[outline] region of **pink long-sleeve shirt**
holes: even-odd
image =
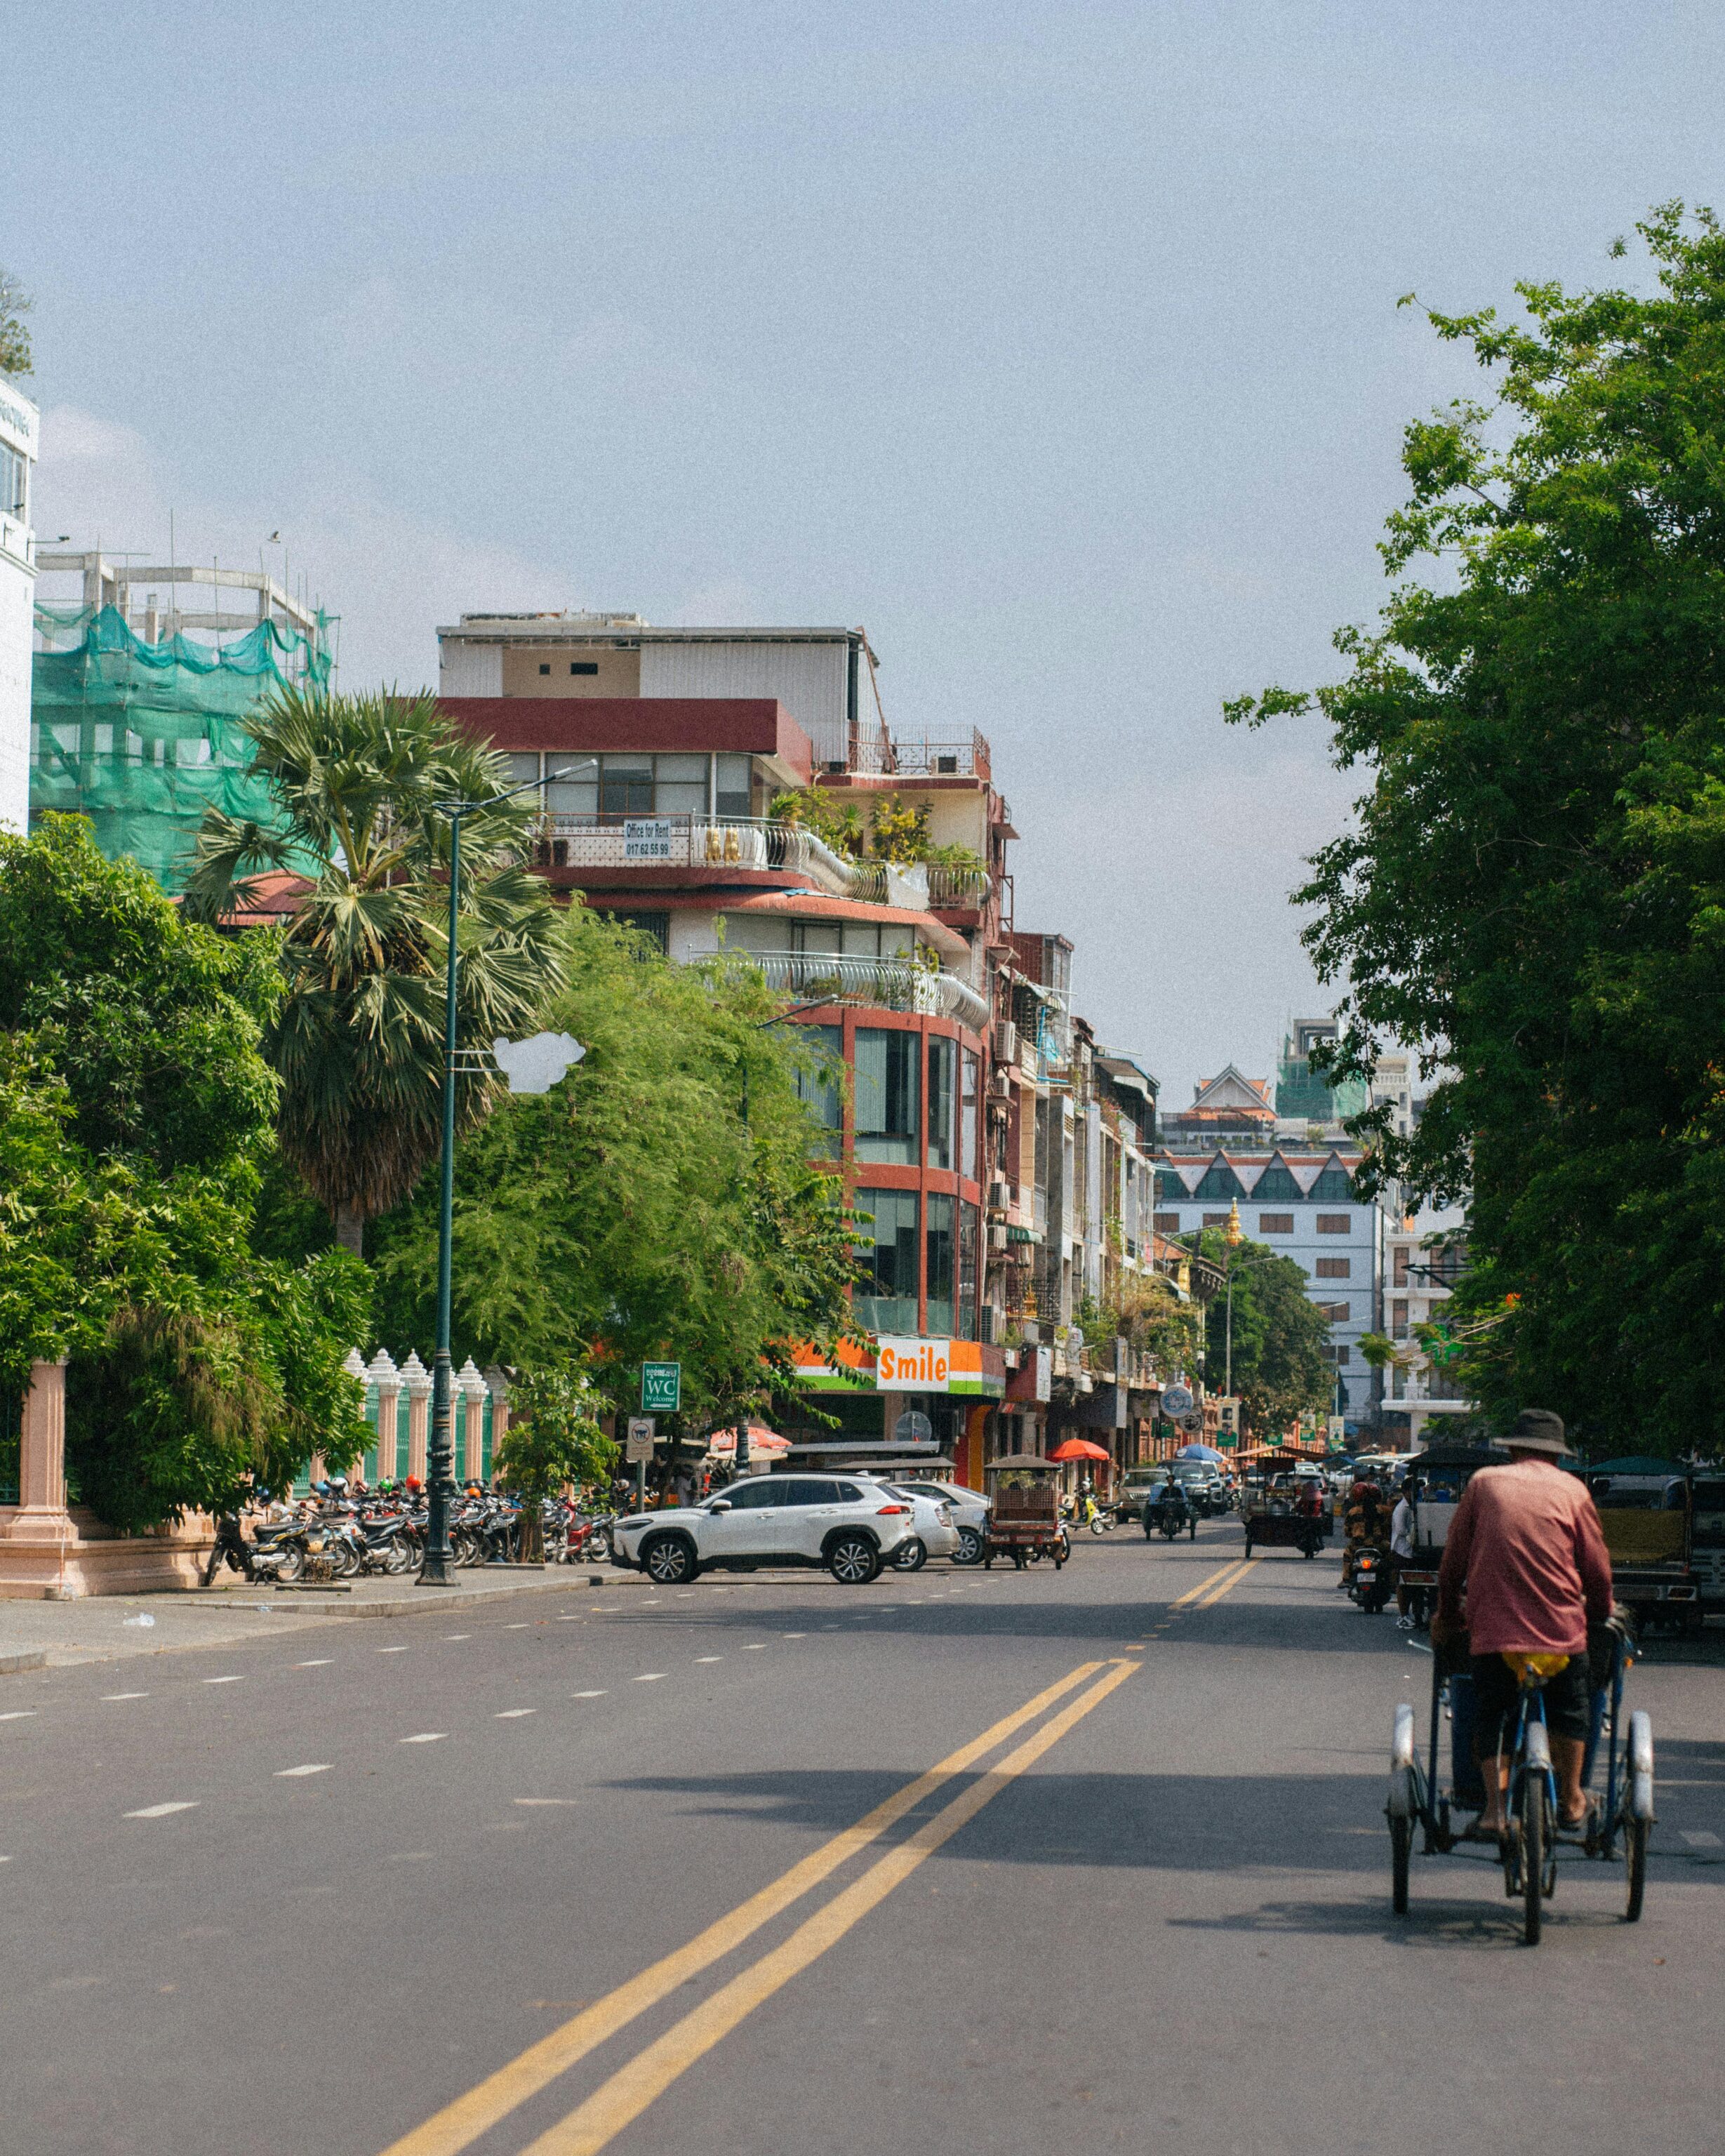
[[[1543,1460],[1522,1460],[1481,1471],[1471,1477],[1453,1517],[1444,1550],[1438,1584],[1439,1611],[1445,1623],[1460,1626],[1464,1583],[1470,1650],[1476,1654],[1514,1651],[1576,1655],[1586,1650],[1588,1623],[1603,1623],[1613,1606],[1610,1563],[1593,1499],[1580,1479]]]

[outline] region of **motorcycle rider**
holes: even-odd
[[[1165,1527],[1171,1522],[1176,1528],[1186,1528],[1190,1537],[1195,1539],[1196,1522],[1193,1516],[1185,1487],[1178,1477],[1171,1476],[1162,1489],[1157,1507],[1158,1524]]]

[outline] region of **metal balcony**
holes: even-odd
[[[978,1034],[985,1031],[988,1018],[988,999],[956,975],[921,966],[904,958],[848,956],[816,952],[737,951],[695,954],[707,960],[721,957],[758,968],[770,989],[804,1003],[828,1000],[950,1019]]]

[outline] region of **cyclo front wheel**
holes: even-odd
[[[1543,1887],[1546,1866],[1546,1790],[1543,1774],[1535,1768],[1526,1768],[1522,1779],[1523,1800],[1521,1809],[1521,1857],[1525,1943],[1531,1946],[1539,1943],[1542,1929]]]
[[[1406,1915],[1409,1911],[1410,1860],[1414,1825],[1409,1818],[1393,1816],[1390,1820],[1393,1865],[1393,1912],[1397,1915]]]
[[[1625,1858],[1627,1887],[1625,1921],[1633,1923],[1641,1917],[1645,1881],[1650,1823],[1645,1820],[1630,1818],[1625,1825]]]

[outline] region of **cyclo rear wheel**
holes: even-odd
[[[1409,1911],[1410,1860],[1413,1836],[1412,1820],[1392,1815],[1390,1821],[1393,1865],[1393,1912],[1397,1915],[1405,1915]]]

